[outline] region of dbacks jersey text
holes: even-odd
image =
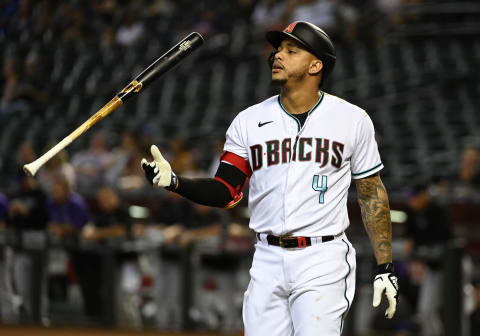
[[[303,126],[295,116],[287,112],[281,103],[280,95],[272,97],[239,113],[227,130],[224,150],[235,154],[247,160],[252,170],[249,185],[250,228],[256,232],[269,233],[276,235],[315,236],[335,235],[345,231],[349,224],[346,204],[348,191],[352,178],[363,178],[380,171],[383,167],[378,150],[372,121],[364,110],[339,98],[320,91],[318,103],[311,109]]]

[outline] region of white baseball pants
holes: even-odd
[[[266,242],[258,240],[250,273],[251,279],[248,287],[244,295],[243,310],[243,319],[245,330],[245,336],[311,336],[315,335],[330,336],[340,336],[345,318],[354,296],[356,263],[355,250],[344,234],[333,240],[304,248],[286,249],[270,245]]]

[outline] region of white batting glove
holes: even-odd
[[[385,313],[385,318],[391,319],[395,313],[398,300],[398,292],[399,288],[398,284],[398,280],[396,276],[393,272],[393,264],[389,263],[390,264],[379,265],[379,269],[384,267],[384,273],[377,274],[374,281],[373,307],[378,307],[381,301],[383,292],[385,292],[389,305]]]
[[[151,153],[153,157],[153,162],[148,162],[144,157],[141,161],[141,165],[145,172],[146,177],[149,182],[153,185],[157,187],[161,187],[165,188],[169,190],[175,190],[178,184],[178,180],[176,175],[172,171],[170,164],[163,157],[161,153],[156,145],[151,145]]]

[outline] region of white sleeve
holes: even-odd
[[[226,141],[224,145],[224,151],[233,153],[247,160],[248,160],[248,149],[246,145],[247,141],[246,140],[246,129],[243,124],[242,119],[239,114],[234,120],[233,120],[226,133]]]
[[[363,178],[371,175],[381,170],[383,167],[375,138],[375,133],[373,124],[369,116],[365,113],[359,122],[357,128],[355,145],[352,156],[351,165],[352,179],[358,179]]]

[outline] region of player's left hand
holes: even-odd
[[[382,295],[384,291],[389,304],[389,306],[385,313],[385,318],[391,319],[395,313],[398,300],[398,292],[399,288],[398,284],[398,280],[396,276],[393,272],[393,264],[389,263],[390,264],[379,265],[379,271],[374,280],[374,285],[373,306],[378,307],[381,301]]]
[[[177,177],[172,171],[170,164],[164,159],[156,145],[151,145],[151,153],[153,158],[153,162],[149,162],[144,158],[142,159],[141,164],[142,168],[144,169],[147,180],[153,185],[159,187],[164,187],[170,190],[175,190],[177,186]]]

